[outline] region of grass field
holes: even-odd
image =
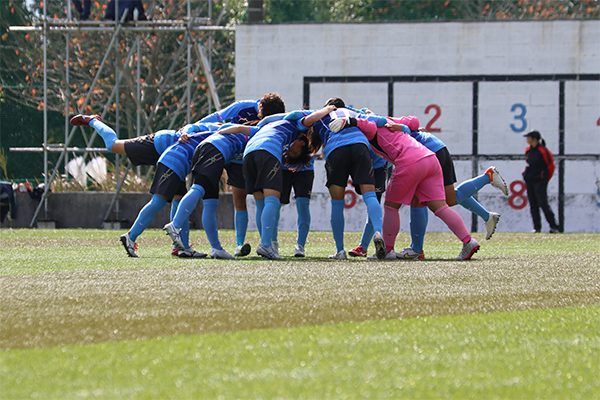
[[[280,233],[280,251],[285,261],[266,261],[254,255],[236,261],[171,259],[168,240],[161,231],[148,231],[138,240],[140,259],[129,259],[117,239],[120,232],[97,230],[0,230],[0,398],[148,398],[353,398],[598,399],[600,384],[600,234],[495,234],[491,241],[480,240],[482,248],[471,262],[453,262],[461,246],[451,234],[429,233],[426,239],[426,260],[417,262],[331,261],[326,257],[335,250],[330,232],[310,232],[306,260],[291,258],[295,237],[293,233]],[[223,246],[230,251],[235,247],[233,231],[222,231]],[[208,244],[201,230],[192,233],[198,250],[207,250]],[[347,249],[359,242],[360,234],[347,233]],[[397,248],[407,245],[409,236],[400,234]],[[254,245],[259,241],[255,232],[247,240]]]

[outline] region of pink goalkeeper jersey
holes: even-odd
[[[377,127],[376,123],[365,119],[357,118],[358,126],[368,139],[374,152],[381,157],[397,166],[412,164],[423,158],[436,155],[413,138],[408,132],[394,132],[385,127]],[[388,118],[388,122],[403,123],[402,119]]]

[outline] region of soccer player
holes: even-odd
[[[346,108],[342,98],[331,98],[326,103],[324,108],[303,118],[303,125],[311,126],[320,137],[324,145],[324,153],[326,161],[327,184],[332,199],[331,222],[333,236],[336,244],[336,252],[328,258],[344,260],[348,258],[344,249],[344,198],[348,177],[351,176],[355,185],[359,185],[367,208],[368,216],[373,224],[374,233],[373,238],[377,257],[381,259],[386,257],[385,245],[382,234],[382,215],[381,208],[376,195],[373,165],[369,151],[369,144],[362,132],[355,126],[347,129],[343,134],[329,129],[329,124],[334,119],[350,116],[354,117],[362,115]],[[324,114],[321,118],[315,119],[315,115],[320,112]],[[374,115],[375,119],[381,118]]]
[[[219,240],[216,213],[219,201],[219,183],[224,168],[228,174],[228,184],[233,187],[234,204],[243,201],[245,207],[245,184],[242,172],[242,158],[248,139],[244,134],[221,134],[217,132],[207,138],[195,149],[192,164],[192,175],[193,183],[190,189],[182,199],[175,215],[170,222],[163,228],[171,238],[177,249],[184,250],[184,245],[179,233],[199,201],[203,198],[203,207],[202,220],[204,229],[211,245],[211,258],[230,259],[235,258],[223,249]],[[244,256],[250,253],[250,244],[244,243],[247,226],[247,210],[246,212],[246,223],[244,227],[237,225],[239,218],[236,218],[236,235],[238,246],[235,253],[239,256]]]
[[[457,180],[452,158],[445,144],[433,134],[420,130],[418,117],[413,116],[397,118],[389,118],[388,128],[392,131],[402,131],[403,125],[408,126],[411,136],[421,143],[436,155],[441,166],[444,179],[444,187],[446,195],[446,201],[449,206],[460,205],[479,216],[485,221],[486,231],[486,240],[489,240],[495,231],[500,215],[494,212],[489,212],[472,196],[489,183],[508,196],[508,187],[496,167],[489,167],[484,174],[461,183],[455,189],[454,184]],[[397,254],[399,258],[412,260],[424,258],[423,244],[428,220],[428,209],[419,205],[419,199],[413,199],[411,206],[411,213],[410,224],[412,244]]]
[[[446,204],[442,172],[440,164],[433,153],[411,136],[409,128],[405,126],[403,133],[390,131],[387,127],[377,127],[376,123],[362,118],[344,117],[331,122],[330,127],[332,131],[339,131],[348,126],[359,128],[369,140],[374,152],[394,165],[394,171],[390,180],[384,205],[385,215],[383,222],[383,231],[387,254],[386,259],[397,259],[394,249],[395,241],[400,228],[399,209],[402,204],[410,204],[416,194],[420,202],[427,205],[450,229],[463,243],[463,248],[456,260],[468,260],[480,247],[478,243],[470,234],[460,216]]]
[[[129,231],[121,236],[120,239],[129,257],[138,257],[135,251],[137,247],[136,239],[147,227],[161,209],[175,198],[181,199],[187,192],[185,181],[186,175],[190,172],[192,159],[195,148],[204,140],[214,133],[211,131],[190,134],[189,138],[182,138],[177,142],[169,147],[160,157],[157,164],[155,174],[150,191],[153,195],[151,199],[142,209]],[[178,253],[178,257],[206,257],[207,254],[197,252],[189,246],[189,227],[182,239],[184,250]]]

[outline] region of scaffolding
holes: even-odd
[[[109,58],[111,51],[115,50],[116,66],[114,86],[101,114],[103,118],[111,103],[115,102],[116,118],[115,132],[119,132],[119,85],[123,77],[124,68],[119,72],[119,61],[117,47],[120,32],[132,32],[136,33],[134,42],[125,58],[125,64],[133,58],[137,59],[136,74],[136,105],[137,109],[136,118],[137,136],[145,135],[151,122],[155,116],[155,112],[166,91],[166,85],[170,78],[174,68],[184,50],[187,50],[186,66],[187,72],[187,83],[184,95],[180,98],[178,106],[186,102],[186,122],[191,124],[191,95],[192,79],[202,70],[209,94],[209,112],[212,103],[217,110],[221,107],[211,69],[210,47],[211,41],[207,43],[208,53],[204,45],[193,40],[192,31],[234,31],[235,28],[218,25],[228,5],[227,0],[214,24],[210,17],[193,17],[191,0],[186,0],[187,16],[179,20],[163,20],[139,21],[135,17],[133,21],[125,23],[129,11],[127,8],[120,19],[95,21],[80,21],[72,19],[72,2],[67,0],[67,19],[47,18],[47,2],[43,1],[43,14],[40,18],[40,24],[32,26],[11,26],[10,30],[19,32],[41,32],[43,41],[43,143],[41,147],[34,148],[30,147],[10,148],[10,151],[33,152],[42,152],[44,157],[44,193],[29,225],[34,228],[42,207],[44,211],[44,220],[48,220],[48,204],[47,199],[52,183],[63,162],[66,168],[69,152],[82,153],[84,157],[94,152],[106,152],[106,149],[90,147],[96,136],[95,130],[89,139],[81,129],[86,148],[68,147],[79,127],[68,127],[70,96],[65,96],[65,144],[58,146],[48,144],[48,86],[47,54],[49,34],[59,32],[66,35],[65,57],[66,61],[66,84],[65,93],[69,94],[69,50],[70,34],[74,32],[112,32],[112,37],[92,82],[87,91],[84,102],[79,106],[79,113],[83,113],[97,84],[98,79]],[[140,52],[140,41],[144,33],[160,34],[162,32],[181,32],[185,35],[159,90],[154,104],[143,128],[141,123]],[[119,155],[115,157],[116,178],[116,190],[104,219],[106,223],[114,209],[117,221],[119,212],[118,195],[132,165],[129,161],[121,180],[119,176]],[[48,169],[48,152],[61,152],[50,177]],[[170,117],[169,130],[173,126],[181,108],[177,106],[177,111]],[[208,16],[212,15],[212,2],[208,0]],[[115,0],[115,10],[119,10],[119,1]],[[149,7],[150,15],[154,4]]]

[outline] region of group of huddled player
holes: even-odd
[[[132,139],[119,140],[115,132],[96,115],[75,115],[70,121],[72,125],[93,127],[103,139],[109,151],[128,156],[133,165],[156,165],[155,175],[150,190],[152,198],[140,211],[130,230],[119,238],[130,257],[138,257],[136,240],[167,202],[171,202],[171,221],[163,228],[173,243],[172,256],[199,258],[209,255],[192,249],[189,243],[189,218],[199,201],[203,200],[202,224],[211,246],[211,258],[229,259],[248,255],[252,248],[245,240],[248,223],[247,194],[253,195],[256,203],[256,223],[261,239],[255,251],[266,259],[280,260],[277,237],[281,205],[290,203],[291,189],[294,189],[298,218],[298,233],[294,256],[303,258],[310,225],[310,199],[314,178],[314,155],[321,149],[326,162],[327,186],[331,196],[331,227],[337,250],[328,258],[347,259],[344,243],[344,201],[346,185],[350,176],[357,193],[362,195],[368,214],[360,245],[348,252],[353,257],[366,257],[369,244],[373,242],[375,249],[374,259],[424,259],[423,245],[428,219],[428,208],[447,225],[464,245],[456,260],[468,260],[481,246],[471,236],[462,219],[450,206],[460,204],[485,220],[487,240],[494,234],[500,215],[488,211],[471,196],[489,183],[508,196],[508,187],[495,167],[488,168],[485,173],[454,187],[456,179],[452,158],[445,145],[439,138],[419,128],[418,118],[413,116],[397,118],[380,116],[366,109],[359,110],[346,106],[341,98],[330,98],[320,110],[296,110],[286,114],[284,102],[277,93],[268,93],[258,100],[239,101],[179,130],[165,130]],[[216,214],[219,200],[219,185],[224,168],[227,172],[227,184],[232,187],[235,211],[236,249],[233,255],[224,250],[219,240]],[[410,219],[411,245],[399,253],[393,249],[400,226],[399,209],[402,204],[411,206]],[[383,215],[380,203],[387,184]],[[191,172],[191,187],[187,191],[186,176]],[[390,165],[394,170],[388,180]]]

